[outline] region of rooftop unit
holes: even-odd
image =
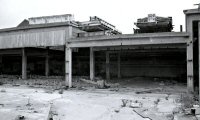
[[[163,32],[171,32],[173,28],[172,21],[172,17],[161,17],[157,16],[154,14],[148,14],[148,17],[137,19],[137,21],[138,22],[134,23],[138,28],[139,29],[134,29],[134,33],[148,33]]]
[[[95,32],[104,31],[108,31],[113,34],[121,34],[121,32],[115,28],[115,26],[107,22],[96,16],[92,16],[94,17],[90,17],[90,21],[82,22],[80,22],[80,25],[81,29],[87,32]]]

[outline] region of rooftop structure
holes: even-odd
[[[134,33],[147,33],[162,32],[171,32],[173,28],[172,21],[172,17],[161,17],[157,16],[154,14],[148,14],[148,17],[138,19],[136,23],[134,23],[138,28],[139,29],[134,29]]]

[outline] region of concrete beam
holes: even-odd
[[[104,47],[96,47],[92,49],[95,51],[104,51],[108,50],[108,47],[110,51],[126,50],[135,50],[133,51],[138,50],[144,50],[149,51],[150,48],[150,50],[155,49],[156,51],[156,49],[160,50],[164,50],[165,51],[170,49],[168,48],[173,49],[183,49],[184,52],[186,47],[186,42],[185,44],[178,44],[162,45],[142,45],[144,46],[139,45],[129,46],[131,45],[125,46],[120,46]]]
[[[188,40],[189,35],[185,33],[162,33],[158,34],[148,34],[130,35],[121,35],[111,36],[93,37],[86,37],[74,39],[70,39],[69,43],[69,47],[100,47],[111,46],[115,46],[140,45],[161,45],[180,44],[186,44],[186,43]]]
[[[109,57],[109,52],[106,52],[106,79],[109,80],[110,80],[110,57],[109,59],[110,55]]]
[[[27,79],[27,59],[26,52],[25,48],[22,48],[22,79]]]
[[[95,76],[95,55],[93,49],[94,48],[90,48],[90,80],[94,80]]]
[[[71,87],[72,87],[72,52],[71,48],[67,47],[67,46],[66,44],[65,53],[65,80],[66,86]]]

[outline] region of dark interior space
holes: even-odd
[[[123,78],[138,77],[161,78],[172,79],[178,80],[177,81],[186,83],[186,77],[187,73],[186,68],[186,52],[185,48],[161,48],[157,49],[145,49],[131,50],[113,51],[109,51],[110,65],[110,75],[111,79],[114,79],[118,77],[118,53],[121,52],[121,57],[120,55],[121,63],[120,65],[121,69],[121,77]],[[73,52],[73,75],[78,76],[89,76],[89,48],[82,48],[77,50],[79,51],[77,52]],[[95,76],[97,77],[101,77],[105,79],[106,79],[106,51],[95,51]]]
[[[16,75],[21,75],[21,66],[22,66],[21,62],[21,58],[22,57],[18,56],[2,55],[1,57],[0,72],[1,74]]]
[[[73,55],[72,60],[72,72],[73,70],[72,74],[75,76],[89,76],[89,71],[90,67],[89,62],[90,61],[89,57],[90,49],[88,48],[80,48],[75,50],[71,53],[73,54],[72,57]]]

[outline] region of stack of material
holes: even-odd
[[[101,33],[102,31],[103,35],[114,35],[121,34],[121,32],[115,28],[115,26],[98,17],[96,16],[92,16],[94,17],[90,17],[90,20],[85,22],[79,22],[80,29],[86,32],[92,32],[92,34],[96,35],[93,33],[98,32],[97,34],[98,36],[100,31]],[[84,35],[87,36],[92,36],[90,35]],[[105,32],[108,31],[110,32]]]
[[[172,21],[172,17],[159,17],[154,14],[149,14],[148,17],[138,19],[136,23],[133,23],[140,29],[134,29],[134,33],[148,33],[163,32],[171,32],[173,28]]]

